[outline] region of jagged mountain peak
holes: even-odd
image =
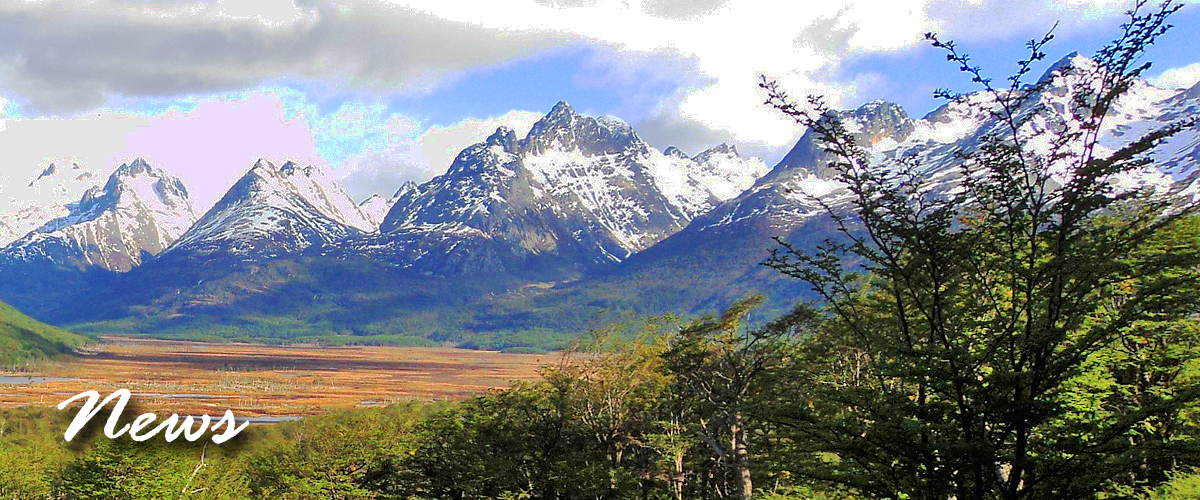
[[[664,157],[665,156],[682,159],[687,159],[690,157],[675,146],[669,146],[663,150]]]
[[[292,176],[301,175],[307,177],[324,177],[329,174],[324,168],[316,164],[301,165],[291,160],[286,160],[279,168],[279,172],[286,176]]]
[[[494,145],[499,146],[506,152],[511,153],[515,153],[519,147],[519,143],[515,131],[506,126],[499,126],[492,135],[487,138],[485,142],[490,146]]]
[[[563,101],[533,125],[526,138],[514,144],[515,134],[506,127],[497,128],[485,141],[469,146],[458,154],[447,172],[399,197],[381,224],[379,235],[361,247],[367,252],[383,252],[398,264],[439,272],[453,272],[475,266],[520,269],[565,265],[576,268],[608,265],[641,250],[682,228],[694,217],[749,186],[766,168],[759,159],[742,159],[731,145],[717,146],[694,160],[673,147],[662,153],[650,148],[627,123],[613,116],[591,117],[577,113]]]
[[[411,191],[415,191],[418,189],[418,185],[412,181],[405,181],[397,190],[392,197],[394,199],[398,198]]]
[[[57,167],[55,163],[51,162],[34,180],[30,181],[29,185],[30,187],[34,186],[37,182],[46,177],[54,175],[57,171]]]
[[[79,209],[85,211],[101,210],[136,203],[147,203],[157,205],[163,205],[169,209],[179,208],[188,213],[192,211],[186,187],[182,181],[160,169],[156,170],[145,160],[139,157],[129,163],[120,165],[109,177],[103,188],[95,187],[87,191],[80,200]]]
[[[1061,58],[1053,64],[1039,77],[1038,81],[1043,81],[1069,71],[1093,71],[1099,68],[1098,63],[1090,57],[1081,54],[1077,51],[1072,51]]]
[[[609,115],[603,115],[596,118],[597,123],[611,131],[615,134],[628,135],[635,135],[631,126],[623,120],[615,116]]]
[[[276,165],[276,163],[264,158],[259,158],[253,165],[249,172],[261,176],[278,177],[291,176],[300,173],[307,173],[303,167],[301,167],[295,162],[291,160],[285,160],[283,163]],[[309,171],[312,171],[310,166]]]
[[[47,163],[36,165],[19,175],[27,174],[28,183],[16,183],[0,186],[0,247],[7,245],[35,230],[49,221],[70,215],[72,209],[85,191],[95,186],[98,179],[98,172],[84,169],[66,158],[55,158]],[[15,166],[5,166],[6,169],[23,170]]]
[[[637,135],[630,126],[623,121],[614,117],[606,116],[595,118],[581,115],[561,100],[549,113],[535,123],[521,144],[520,150],[534,154],[541,154],[551,151],[577,152],[587,156],[594,156],[624,152],[643,153],[649,148]]]
[[[107,191],[99,186],[93,186],[84,192],[77,205],[84,206],[95,204],[97,199],[102,198]]]
[[[938,189],[950,189],[958,177],[956,153],[980,147],[982,137],[991,133],[1008,134],[1007,126],[997,114],[998,102],[994,94],[982,91],[959,96],[918,120],[910,119],[901,107],[884,101],[873,101],[854,109],[834,113],[870,157],[871,163],[886,168],[902,157],[911,158]],[[738,199],[717,208],[700,222],[781,219],[800,220],[815,213],[808,195],[831,196],[822,200],[828,203],[845,193],[828,167],[829,158],[811,130],[806,131],[777,167]],[[1101,126],[1100,144],[1110,152],[1138,135],[1195,113],[1200,107],[1200,83],[1188,90],[1164,90],[1134,79]],[[1042,78],[1042,85],[1023,88],[1026,98],[1015,101],[1024,126],[1017,132],[1037,148],[1038,124],[1050,119],[1070,124],[1077,92],[1095,92],[1096,77],[1106,71],[1093,59],[1073,51],[1052,65]],[[1118,179],[1113,183],[1171,185],[1187,181],[1184,173],[1168,172],[1167,168],[1196,172],[1194,158],[1200,158],[1195,132],[1185,132],[1167,142],[1155,155],[1155,167]],[[1037,113],[1040,119],[1026,121]]]
[[[854,135],[859,144],[871,148],[886,141],[903,142],[916,130],[915,120],[911,119],[903,108],[897,104],[882,100],[873,100],[854,109],[833,112],[848,132]],[[828,156],[814,132],[807,129],[796,144],[768,175],[759,180],[759,184],[776,180],[788,176],[797,168],[806,169],[823,179],[829,179],[835,174],[827,169]]]
[[[555,104],[547,115],[547,118],[568,117],[575,117],[579,116],[570,104],[565,101],[560,100]]]
[[[326,183],[332,185],[337,184],[336,180],[327,169],[317,164],[309,164],[303,165],[295,161],[288,159],[277,165],[273,161],[261,158],[254,163],[252,167],[242,179],[255,178],[273,179],[273,182],[283,182],[277,188],[286,189],[288,185],[295,186],[308,182]]]
[[[125,171],[130,173],[149,172],[151,168],[148,162],[143,157],[137,157],[128,164],[124,164],[118,167],[118,172]]]
[[[735,146],[725,143],[721,143],[696,155],[695,160],[702,162],[711,157],[719,155],[729,156],[739,158],[741,157]]]
[[[265,158],[259,158],[253,165],[248,173],[254,173],[261,176],[280,177],[286,177],[296,175],[301,175],[310,176],[314,174],[324,172],[319,167],[311,164],[304,166],[290,159],[286,159],[281,163],[277,164],[274,162]]]
[[[157,179],[166,179],[175,180],[174,176],[166,172],[160,168],[156,169],[150,165],[147,161],[139,157],[132,161],[118,166],[109,177],[107,182],[114,185],[131,182],[135,179],[143,177],[151,177]],[[107,184],[105,190],[109,189]]]
[[[909,118],[906,110],[898,104],[884,100],[872,100],[852,110],[841,112],[843,119],[850,117],[858,120],[869,121],[886,120],[892,122],[897,122],[905,120]]]
[[[154,169],[141,157],[120,166],[110,174],[104,187],[93,186],[85,191],[77,203],[70,205],[68,213],[44,223],[34,231],[5,248],[0,256],[7,266],[25,263],[50,263],[81,268],[96,267],[116,271],[126,271],[139,264],[145,256],[157,254],[172,243],[192,225],[196,218],[184,183],[161,169]]]
[[[374,219],[347,195],[332,175],[319,165],[302,165],[290,160],[277,167],[269,160],[259,159],[247,173],[171,248],[169,253],[177,255],[195,254],[200,255],[226,254],[252,258],[267,258],[278,255],[299,252],[315,245],[325,245],[350,237],[375,231],[378,226]]]

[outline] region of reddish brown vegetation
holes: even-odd
[[[230,408],[239,416],[301,416],[322,413],[333,409],[416,400],[457,400],[509,385],[512,381],[535,378],[538,364],[557,359],[557,355],[528,355],[444,348],[374,347],[270,346],[246,344],[219,344],[122,338],[112,337],[78,358],[42,364],[22,376],[66,378],[71,380],[19,385],[0,385],[0,407],[25,406],[52,406],[84,390],[96,390],[104,394],[126,387],[134,393],[133,404],[145,411],[219,414]]]

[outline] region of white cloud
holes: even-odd
[[[218,200],[261,156],[280,163],[286,160],[330,166],[356,200],[375,193],[390,195],[404,180],[421,182],[444,172],[460,150],[484,139],[503,124],[523,136],[542,114],[528,111],[514,111],[495,117],[466,119],[448,126],[428,126],[402,114],[389,114],[384,104],[349,100],[333,111],[322,115],[316,105],[294,90],[272,87],[249,92],[187,99],[196,105],[185,111],[174,108],[153,116],[110,110],[67,117],[0,118],[0,151],[5,151],[0,164],[0,197],[19,195],[21,187],[52,162],[62,165],[77,163],[92,173],[95,184],[102,184],[112,169],[137,157],[145,157],[153,166],[170,171],[185,181],[196,209],[202,213]]]
[[[319,80],[340,87],[379,92],[421,93],[433,89],[450,73],[509,60],[561,42],[561,37],[540,29],[510,30],[448,20],[412,9],[371,0],[247,2],[230,0],[218,2],[95,2],[75,0],[66,2],[0,2],[0,88],[9,97],[17,96],[33,110],[66,115],[104,105],[111,97],[132,96],[158,97],[243,90],[280,78]]]
[[[4,151],[0,187],[30,181],[47,163],[69,164],[74,161],[95,174],[98,184],[116,167],[140,156],[155,166],[174,173],[185,181],[196,210],[207,210],[261,155],[276,159],[286,158],[309,163],[323,163],[314,146],[312,133],[302,120],[285,118],[284,106],[277,96],[268,92],[257,92],[240,98],[203,101],[188,113],[174,110],[152,117],[116,112],[107,112],[64,118],[30,118],[8,119],[7,127],[0,132],[0,151]]]
[[[832,80],[841,61],[851,55],[907,49],[923,43],[924,32],[937,31],[949,39],[970,42],[989,41],[1008,36],[1043,32],[1060,19],[1059,34],[1115,25],[1130,2],[1123,0],[1095,0],[1016,2],[1001,0],[846,0],[838,2],[782,2],[763,0],[736,0],[709,2],[676,15],[662,15],[673,10],[669,2],[601,0],[580,2],[391,0],[395,3],[445,19],[507,30],[551,29],[614,48],[612,65],[640,64],[639,58],[685,61],[688,69],[676,75],[683,83],[682,92],[661,103],[657,113],[700,124],[736,141],[781,148],[795,140],[795,124],[761,105],[763,97],[756,85],[758,74],[775,77],[798,98],[814,92],[828,96],[830,105],[839,107],[856,86],[843,86]]]
[[[1172,68],[1168,69],[1158,76],[1150,79],[1150,83],[1156,86],[1169,89],[1190,88],[1200,81],[1200,63],[1194,63],[1187,66]]]
[[[652,68],[679,88],[677,92],[645,107],[652,109],[644,119],[655,122],[662,132],[703,130],[710,136],[765,148],[787,148],[796,138],[795,124],[763,106],[756,80],[761,73],[777,78],[796,97],[820,92],[836,107],[858,97],[869,75],[850,75],[851,82],[833,81],[843,59],[866,53],[901,50],[921,44],[922,34],[933,29],[952,39],[986,48],[985,42],[1043,32],[1060,19],[1059,34],[1115,27],[1129,0],[1090,0],[1015,2],[1004,0],[848,0],[829,2],[781,2],[770,0],[509,0],[273,0],[267,2],[123,2],[103,5],[77,0],[73,3],[5,3],[0,11],[0,92],[32,109],[72,114],[123,98],[206,94],[259,87],[266,81],[282,79],[314,81],[331,88],[404,93],[426,92],[472,68],[493,65],[570,43],[598,47],[617,79],[648,74],[628,67]],[[439,146],[418,146],[417,125],[398,118],[397,131],[384,131],[385,109],[375,103],[349,103],[338,117],[316,119],[316,109],[305,110],[323,150],[340,136],[348,146],[327,160],[358,172],[364,164],[403,163],[426,174],[443,169],[447,153],[437,158],[425,152]],[[547,82],[550,95],[563,83]],[[375,118],[354,121],[354,112]]]
[[[522,138],[542,115],[534,112],[515,110],[500,116],[481,119],[469,118],[448,126],[435,126],[424,128],[409,118],[399,115],[390,116],[386,126],[388,133],[384,139],[376,141],[364,148],[362,152],[347,159],[341,168],[347,191],[358,201],[372,194],[389,195],[405,181],[422,182],[445,172],[460,151],[470,145],[482,141],[500,126],[508,126]]]

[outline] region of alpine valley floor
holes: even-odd
[[[161,413],[221,415],[228,408],[239,417],[290,417],[316,415],[339,409],[387,405],[401,402],[460,400],[508,386],[515,381],[536,378],[538,365],[555,361],[558,355],[509,354],[490,351],[429,347],[319,347],[311,345],[272,346],[238,343],[205,343],[104,337],[77,356],[33,363],[19,372],[0,372],[0,409],[25,406],[48,407],[86,390],[97,390],[103,395],[124,387],[133,393],[132,403],[140,409]]]

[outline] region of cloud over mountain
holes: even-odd
[[[544,30],[505,31],[448,19],[416,9],[375,2],[274,2],[240,10],[235,2],[117,2],[100,5],[79,1],[62,3],[5,3],[0,10],[0,89],[19,96],[37,110],[68,113],[104,105],[111,96],[166,96],[242,89],[282,77],[328,80],[352,87],[382,91],[418,92],[428,89],[448,73],[478,65],[507,60],[557,39]]]

